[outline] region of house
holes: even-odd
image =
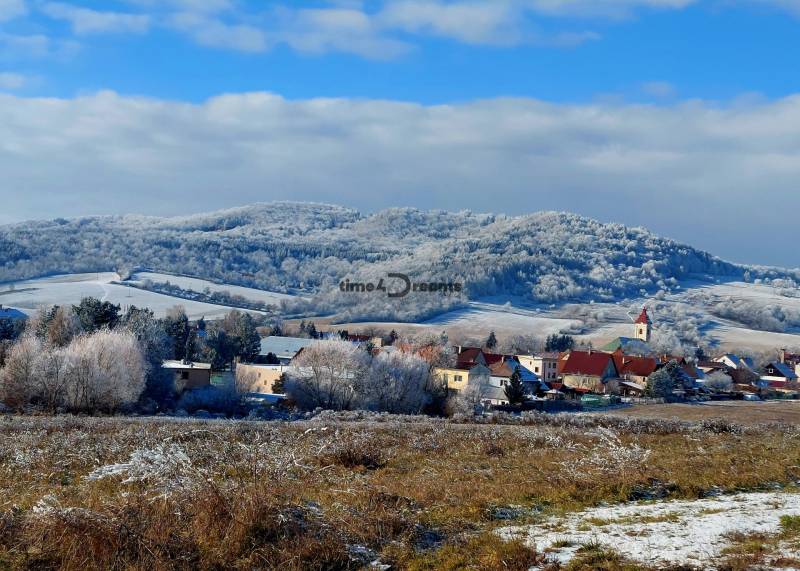
[[[509,404],[505,394],[505,387],[499,378],[492,379],[491,370],[486,365],[476,364],[470,367],[457,366],[452,368],[436,368],[431,372],[447,385],[448,391],[455,393],[469,390],[476,404],[481,404],[485,406]]]
[[[212,368],[211,364],[190,361],[168,360],[163,362],[162,368],[171,371],[174,376],[174,385],[175,391],[179,393],[188,390],[200,388],[211,385]]]
[[[261,339],[261,348],[257,364],[266,364],[266,358],[271,354],[277,358],[278,364],[287,365],[305,348],[316,342],[315,339],[287,337],[270,336]]]
[[[515,358],[506,358],[495,363],[489,367],[491,374],[491,380],[503,388],[507,385],[515,371],[518,370],[520,375],[520,379],[524,386],[526,394],[531,395],[535,395],[549,390],[549,386],[535,373],[528,368],[524,366]]]
[[[780,361],[770,362],[765,368],[760,380],[766,382],[770,388],[780,389],[797,382],[798,376],[792,367]]]
[[[456,350],[456,361],[458,366],[465,367],[470,367],[478,364],[488,366],[503,360],[505,356],[487,352],[480,348],[470,347],[463,347],[459,346],[455,348]]]
[[[591,351],[573,351],[563,356],[559,363],[559,371],[561,379],[564,385],[575,389],[584,389],[599,393],[613,393],[618,389],[618,372],[612,355],[604,352],[589,350]]]
[[[239,364],[236,369],[236,385],[240,392],[264,394],[278,394],[282,391],[276,390],[276,384],[282,380],[283,376],[290,367],[285,365]]]
[[[521,365],[540,377],[545,383],[549,383],[557,381],[558,377],[558,365],[559,353],[545,353],[540,355],[515,355],[516,359]]]
[[[26,314],[16,309],[5,307],[0,303],[0,319],[14,321],[27,319]]]
[[[714,361],[720,363],[731,369],[738,370],[745,370],[754,371],[755,367],[753,360],[747,357],[741,357],[734,354],[725,354],[713,360]]]
[[[784,364],[792,368],[797,375],[800,376],[800,354],[790,353],[785,350],[787,349],[781,349],[780,354],[779,361]]]
[[[642,386],[646,384],[649,376],[658,368],[659,363],[655,358],[626,355],[619,351],[612,354],[619,378],[633,383],[638,386]],[[628,387],[633,391],[636,387]]]

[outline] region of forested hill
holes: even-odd
[[[318,302],[335,307],[359,305],[362,301],[342,301],[337,285],[344,278],[378,277],[392,271],[404,272],[416,280],[432,279],[464,282],[468,298],[505,293],[544,303],[614,299],[674,288],[679,279],[696,274],[742,276],[748,268],[727,263],[709,254],[671,240],[658,237],[644,229],[602,223],[573,214],[545,212],[516,217],[466,212],[422,211],[414,209],[390,209],[366,216],[352,209],[329,205],[281,202],[249,206],[200,215],[166,218],[135,216],[82,218],[29,222],[0,227],[0,282],[60,273],[146,269],[190,275],[228,283],[282,292],[301,290],[318,294]],[[433,311],[441,305],[437,302],[426,309],[405,307],[409,317]],[[404,310],[381,299],[380,315]]]

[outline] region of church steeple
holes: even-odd
[[[649,343],[651,336],[652,322],[648,314],[646,307],[643,307],[642,312],[634,323],[635,331],[635,338]]]

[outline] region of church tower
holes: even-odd
[[[647,312],[646,307],[643,307],[642,312],[634,323],[635,331],[635,338],[649,343],[651,336],[652,322]]]

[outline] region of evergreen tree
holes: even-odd
[[[282,323],[280,321],[276,321],[272,326],[271,330],[270,331],[270,336],[283,337],[284,335],[282,327]]]
[[[105,327],[112,329],[120,322],[120,306],[112,304],[106,301],[101,301],[95,298],[88,297],[82,299],[79,305],[73,305],[73,312],[77,317],[83,330],[89,334]]]
[[[165,331],[172,341],[172,353],[171,358],[179,360],[183,360],[186,356],[186,347],[190,332],[190,327],[188,318],[182,307],[177,306],[169,310],[163,321]]]
[[[388,345],[392,345],[398,340],[399,336],[397,332],[393,329],[389,334],[388,339]]]
[[[525,392],[521,377],[520,368],[516,367],[510,378],[508,383],[505,387],[504,391],[506,397],[511,405],[518,405],[523,403],[525,399]]]
[[[683,388],[683,379],[682,368],[674,361],[672,361],[649,376],[646,385],[646,394],[651,397],[658,398],[662,398],[670,396],[675,388]]]
[[[318,337],[318,333],[315,325],[312,321],[311,323],[309,323],[306,329],[306,332],[311,339],[317,339]]]
[[[497,339],[494,331],[491,331],[487,340],[486,341],[485,345],[488,349],[493,350],[496,348],[497,344]]]

